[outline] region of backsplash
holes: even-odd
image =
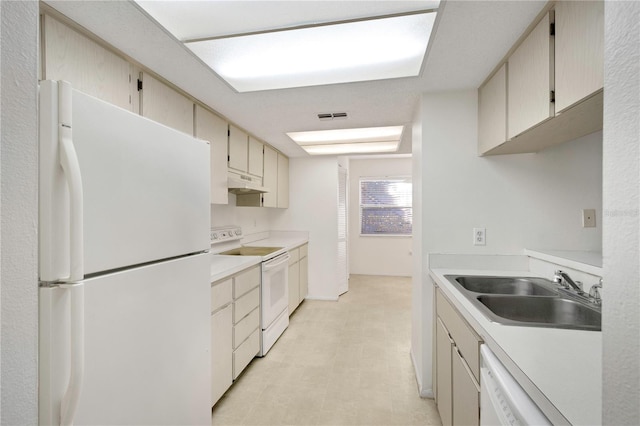
[[[216,227],[228,225],[237,225],[241,227],[244,234],[251,234],[270,230],[269,209],[260,207],[237,207],[235,204],[235,195],[229,194],[229,205],[215,204],[210,205],[211,219],[211,227]]]

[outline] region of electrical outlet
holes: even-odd
[[[596,213],[595,209],[583,209],[582,212],[582,226],[585,228],[592,227],[596,227]]]
[[[486,229],[484,228],[473,228],[473,244],[476,245],[486,245]]]

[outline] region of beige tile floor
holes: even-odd
[[[291,317],[289,327],[265,357],[255,359],[212,410],[212,425],[441,425],[433,400],[421,399],[418,395],[410,354],[411,278],[351,275],[350,290],[336,302],[307,300],[303,302]]]

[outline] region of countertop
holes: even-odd
[[[602,378],[602,332],[533,327],[509,326],[491,322],[452,284],[446,279],[445,275],[537,276],[529,271],[482,270],[462,269],[432,269],[430,275],[437,285],[478,333],[521,385],[540,407],[555,425],[569,422],[575,425],[601,424]]]
[[[246,236],[242,240],[242,245],[247,246],[282,247],[286,250],[291,250],[304,244],[308,243],[308,233],[304,232],[288,231],[270,231]],[[229,255],[211,254],[211,282],[218,281],[257,264],[261,263],[263,257],[257,256],[245,256]]]

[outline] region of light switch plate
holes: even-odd
[[[594,209],[583,209],[582,212],[582,224],[583,228],[596,227],[596,210]]]

